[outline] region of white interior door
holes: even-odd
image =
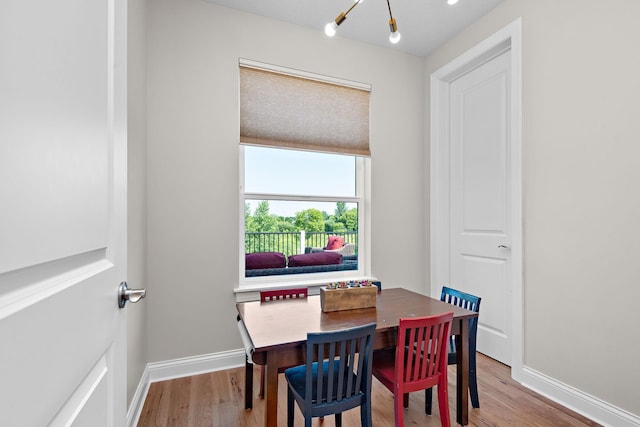
[[[511,211],[509,121],[509,52],[507,51],[470,71],[452,82],[450,86],[450,184],[450,274],[451,286],[482,297],[477,342],[479,351],[507,364],[511,364],[511,297],[510,272],[511,250]]]
[[[124,312],[117,307],[117,289],[125,274],[126,203],[126,0],[2,0],[0,8],[0,424],[8,426],[124,426],[126,413]]]

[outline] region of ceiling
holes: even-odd
[[[398,50],[418,56],[426,56],[462,30],[492,9],[503,0],[459,0],[457,4],[450,6],[446,0],[390,0],[391,9],[402,37],[398,44],[392,45],[389,41],[389,14],[386,0],[365,0],[349,13],[346,20],[341,24],[335,37],[343,37]],[[353,0],[205,0],[211,3],[315,29],[324,34],[324,26],[335,19],[340,13],[345,11],[353,4]]]

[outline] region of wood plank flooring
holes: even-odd
[[[264,401],[257,396],[260,375],[257,365],[254,375],[254,410],[244,410],[244,367],[160,382],[151,384],[138,424],[139,427],[258,427],[264,424]],[[594,427],[599,425],[523,387],[511,380],[509,368],[479,353],[478,360],[480,408],[470,409],[469,426],[542,427]],[[393,395],[374,378],[372,401],[374,427],[394,426]],[[433,414],[427,417],[424,412],[424,392],[411,393],[409,407],[405,412],[405,426],[440,426],[436,392],[434,393]],[[282,374],[279,379],[279,389],[278,426],[286,426],[286,383]],[[455,367],[449,367],[449,401],[452,423],[455,426]],[[360,426],[359,408],[343,413],[343,426]],[[334,418],[330,416],[321,421],[315,418],[312,426],[335,427]],[[300,412],[296,410],[295,427],[304,425]]]

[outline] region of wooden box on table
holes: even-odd
[[[378,287],[374,285],[366,285],[364,286],[338,287],[332,288],[320,287],[320,295],[321,307],[323,312],[329,312],[354,309],[376,307],[376,300]]]

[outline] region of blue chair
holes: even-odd
[[[299,407],[305,419],[305,427],[311,427],[312,418],[335,414],[335,426],[342,426],[342,412],[360,406],[362,427],[372,427],[371,410],[372,365],[373,343],[376,325],[373,323],[365,325],[336,331],[317,333],[307,333],[306,364],[287,369],[284,374],[288,385],[287,402],[287,427],[293,427],[294,415],[294,400]]]
[[[480,408],[479,401],[477,384],[476,361],[476,345],[477,339],[478,317],[474,317],[469,320],[469,341],[468,345],[469,355],[469,388],[471,401],[473,408]],[[479,313],[481,298],[470,294],[466,293],[444,286],[442,289],[440,300],[474,312]],[[448,364],[452,365],[457,363],[457,358],[455,340],[451,336],[449,347]],[[425,400],[425,410],[427,414],[431,414],[432,402],[432,388],[426,389]]]

